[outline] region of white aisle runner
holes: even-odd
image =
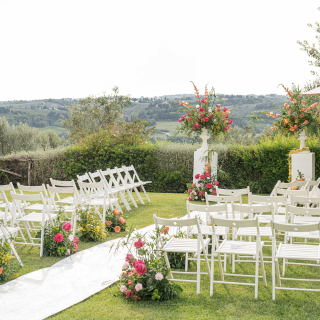
[[[114,247],[110,253],[110,247],[120,239],[115,239],[82,251],[68,258],[62,260],[50,267],[32,272],[0,286],[0,320],[32,320],[43,319],[80,302],[110,285],[118,280],[120,275],[125,258],[126,251],[123,249],[114,254]],[[138,230],[141,234],[154,229],[154,225]],[[108,284],[102,285],[103,282]]]

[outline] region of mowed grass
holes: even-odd
[[[50,319],[190,319],[274,319],[319,319],[320,309],[320,298],[318,292],[286,291],[277,291],[276,302],[272,301],[271,294],[271,263],[265,263],[268,287],[264,287],[262,279],[259,280],[259,298],[254,300],[254,286],[243,286],[215,284],[213,297],[209,296],[209,281],[206,275],[202,276],[201,283],[201,295],[196,295],[196,285],[192,283],[179,283],[184,290],[178,299],[167,301],[140,301],[136,302],[125,299],[119,292],[119,283],[114,284],[82,302],[49,318]],[[186,214],[186,194],[165,194],[149,193],[151,203],[140,205],[129,212],[124,212],[129,226],[133,224],[137,229],[153,224],[152,214],[168,218],[172,213],[176,216],[182,216]],[[21,258],[26,265],[18,270],[20,275],[51,265],[60,260],[59,258],[39,257],[39,248],[23,247],[18,250]],[[311,277],[320,278],[319,267],[288,266],[286,276],[307,278]],[[254,263],[242,263],[236,266],[236,273],[254,273]],[[320,288],[320,284],[312,283],[293,283],[300,286]],[[228,280],[233,281],[253,282],[254,279],[229,277]],[[79,242],[79,249],[83,250],[92,246],[97,243],[84,244]],[[270,255],[270,248],[264,248],[264,255]],[[190,269],[195,271],[195,263],[190,263]],[[216,265],[216,279],[219,279],[218,265]],[[116,236],[109,235],[108,241]],[[227,271],[232,272],[229,264]],[[201,271],[205,271],[204,264]]]

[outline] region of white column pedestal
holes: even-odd
[[[297,180],[296,179],[298,175],[298,170],[303,174],[304,174],[305,179],[310,179],[315,180],[315,154],[310,152],[311,151],[302,151],[304,152],[294,153],[291,156],[291,181]]]
[[[194,178],[196,174],[203,174],[206,170],[206,165],[207,163],[204,159],[200,159],[208,156],[208,150],[206,150],[201,148],[194,151],[194,160],[193,177],[193,181],[194,183],[199,180]],[[215,152],[211,154],[211,164],[210,162],[211,168],[211,174],[217,175],[218,156],[217,152]]]

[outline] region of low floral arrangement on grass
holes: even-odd
[[[107,236],[106,231],[103,225],[99,216],[96,212],[94,207],[88,207],[82,208],[77,208],[77,214],[80,219],[79,224],[80,228],[79,229],[80,233],[79,237],[81,241],[87,242],[94,241],[94,242],[98,241],[102,241]]]
[[[214,175],[207,171],[203,174],[196,174],[194,179],[198,179],[198,181],[189,185],[188,191],[189,195],[188,200],[191,201],[205,201],[205,195],[206,191],[209,195],[216,195],[215,185],[216,186],[220,185],[219,184]]]
[[[11,280],[19,276],[19,274],[15,272],[15,270],[12,265],[8,263],[13,257],[11,254],[11,247],[6,241],[3,243],[0,242],[0,283],[6,281]]]
[[[109,208],[106,213],[106,230],[109,232],[121,232],[125,231],[127,221],[126,223],[126,221],[123,216],[123,214],[122,212],[118,210],[113,210],[112,212]]]
[[[78,246],[79,240],[77,237],[73,236],[71,231],[72,227],[71,223],[62,221],[62,215],[64,210],[60,209],[56,220],[51,223],[47,222],[44,229],[44,249],[43,256],[70,256],[78,251]]]
[[[120,291],[127,299],[140,300],[168,300],[178,296],[181,291],[182,293],[182,288],[176,284],[168,280],[170,270],[167,267],[160,249],[157,256],[156,244],[156,240],[161,234],[161,230],[157,229],[154,235],[147,239],[145,235],[133,234],[133,228],[131,228],[127,237],[124,238],[118,242],[118,248],[121,246],[127,248],[129,253],[126,255],[126,259],[122,269],[122,273],[120,277]],[[136,253],[131,252],[134,246]]]
[[[230,129],[230,125],[234,122],[229,117],[230,110],[225,107],[222,108],[220,104],[215,104],[216,100],[223,100],[215,94],[215,90],[216,89],[212,88],[209,93],[206,85],[205,89],[205,93],[204,98],[201,99],[199,91],[192,81],[198,101],[198,103],[195,107],[181,100],[178,105],[183,106],[178,111],[179,113],[183,111],[183,115],[179,119],[181,126],[177,128],[177,132],[183,132],[189,137],[194,133],[201,134],[203,129],[207,129],[210,133],[214,135],[220,133],[226,133]]]
[[[313,97],[301,97],[301,92],[298,88],[294,88],[290,90],[282,85],[287,94],[289,101],[286,103],[284,103],[284,109],[281,110],[281,114],[270,112],[266,114],[269,117],[277,118],[272,127],[269,131],[279,130],[285,134],[295,134],[300,133],[306,128],[310,134],[315,134],[319,132],[320,114],[318,106],[318,103],[311,103]]]

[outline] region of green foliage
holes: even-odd
[[[87,242],[91,241],[95,242],[98,241],[102,241],[106,236],[105,229],[100,219],[99,215],[95,212],[95,208],[93,207],[90,208],[89,206],[85,208],[78,208],[77,211],[77,215],[78,215],[80,219],[79,223],[80,227],[79,229],[80,231],[80,235],[79,237],[81,241]]]
[[[11,249],[10,245],[6,242],[2,243],[0,241],[0,282],[11,280],[18,276],[14,269],[10,263],[8,263],[13,257],[11,254]]]

